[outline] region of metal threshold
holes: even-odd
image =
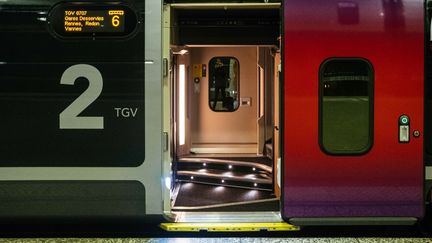
[[[170,221],[178,223],[213,223],[217,222],[232,223],[274,223],[283,222],[280,212],[267,211],[259,212],[188,212],[176,211],[172,211],[165,214],[165,215]]]
[[[297,231],[301,229],[296,226],[289,224],[285,222],[278,222],[276,223],[163,223],[159,226],[163,229],[167,231],[197,232],[203,231],[212,232],[241,232],[264,231]]]

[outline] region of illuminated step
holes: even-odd
[[[190,182],[194,183],[212,185],[217,186],[221,186],[239,188],[248,189],[261,190],[272,191],[273,189],[273,185],[271,184],[261,184],[253,182],[243,182],[226,180],[202,178],[198,178],[193,180],[193,181],[189,180],[186,178],[181,178],[181,177],[176,180],[179,182]]]
[[[270,174],[266,173],[244,173],[233,171],[224,171],[216,170],[203,169],[196,171],[191,171],[185,170],[177,171],[176,176],[177,181],[184,181],[198,183],[203,183],[207,184],[229,186],[245,188],[271,190],[272,188],[273,179]]]
[[[237,181],[254,182],[264,184],[272,184],[272,178],[271,174],[267,173],[243,173],[235,171],[219,170],[203,169],[198,170],[178,170],[177,173],[178,176],[189,176],[191,180],[195,179],[191,177],[202,177],[220,179],[224,179],[228,180]]]
[[[296,226],[283,222],[278,222],[276,223],[163,223],[159,226],[163,229],[167,231],[195,232],[205,231],[212,232],[236,232],[271,231],[297,231],[301,229],[297,226]]]
[[[228,158],[230,159],[224,158],[193,158],[189,157],[187,158],[182,158],[178,159],[177,168],[202,169],[219,169],[221,170],[226,169],[231,166],[233,170],[242,171],[248,172],[246,171],[266,172],[271,173],[272,171],[271,161],[266,158],[249,158],[252,160],[247,162],[247,158],[243,158],[240,161],[239,158]],[[259,161],[251,161],[255,159]]]
[[[177,181],[199,183],[204,184],[242,188],[264,190],[273,190],[272,160],[266,157],[260,156],[255,156],[253,157],[183,157],[178,159],[174,170],[176,175],[175,177]]]

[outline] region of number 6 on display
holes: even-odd
[[[113,16],[112,20],[112,24],[114,27],[118,27],[120,24],[119,16],[118,15],[114,15],[116,16]]]
[[[63,74],[60,83],[67,85],[74,85],[76,79],[82,77],[87,79],[89,83],[89,87],[59,115],[59,125],[60,129],[104,129],[104,117],[93,117],[77,116],[83,111],[99,97],[102,91],[103,85],[103,79],[101,73],[93,66],[85,64],[79,64],[69,67]]]

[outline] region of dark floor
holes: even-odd
[[[189,183],[178,183],[179,188],[178,194],[173,209],[182,211],[198,209],[202,211],[205,209],[209,211],[213,210],[224,211],[279,211],[279,202],[275,197],[271,191],[252,190],[248,189],[237,188],[200,184],[193,183],[187,182]]]

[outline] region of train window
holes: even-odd
[[[329,154],[362,154],[367,152],[371,148],[373,139],[373,83],[374,77],[372,65],[367,60],[360,59],[334,58],[325,61],[320,67],[319,86],[319,141],[322,150]]]
[[[215,57],[210,60],[209,65],[209,104],[210,108],[214,111],[221,112],[231,112],[237,110],[239,106],[239,63],[237,59],[233,57]]]

